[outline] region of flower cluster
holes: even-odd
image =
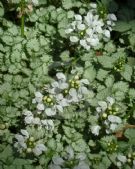
[[[117,157],[117,166],[120,167],[123,165],[127,162],[127,160],[126,156],[122,155],[123,154],[118,154]]]
[[[127,158],[127,162],[130,166],[134,166],[135,168],[135,152],[131,152],[133,153],[128,153]]]
[[[43,151],[44,153],[47,149],[44,144],[41,143],[35,140],[36,139],[32,136],[30,136],[27,130],[21,130],[20,133],[22,134],[16,134],[15,137],[17,141],[16,143],[15,141],[14,147],[18,149],[19,153],[26,155],[24,154],[28,153],[26,154],[33,153],[34,153],[34,155],[38,156],[42,154]]]
[[[65,148],[64,155],[63,153],[62,157],[55,155],[54,155],[50,164],[49,165],[48,169],[54,169],[56,168],[61,169],[65,169],[65,168],[69,169],[69,167],[67,167],[72,165],[73,167],[74,165],[73,169],[90,169],[90,168],[87,162],[87,155],[85,153],[81,152],[82,153],[76,153],[75,155],[74,148],[73,150],[72,146],[68,146]]]
[[[57,112],[63,112],[64,107],[70,106],[72,104],[76,104],[85,99],[84,95],[88,94],[88,89],[84,86],[89,84],[88,80],[86,79],[80,79],[78,75],[76,75],[71,79],[67,82],[66,76],[62,73],[57,73],[56,76],[57,80],[46,86],[46,88],[41,92],[35,92],[35,97],[32,101],[32,103],[36,105],[36,110],[32,112],[33,111],[25,110],[23,112],[25,125],[30,127],[34,127],[35,130],[45,129],[50,131],[54,129],[54,124],[53,120],[49,119],[47,119],[48,116],[52,116],[56,115]],[[34,138],[27,130],[20,130],[21,134],[16,134],[15,137],[17,141],[16,143],[15,141],[14,147],[16,147],[21,154],[25,154],[32,153],[37,156],[41,155],[46,149],[45,145],[36,140],[36,142]]]
[[[128,153],[127,155],[118,154],[117,157],[117,166],[121,168],[123,165],[124,167],[126,163],[131,166],[135,167],[135,152],[130,152],[132,153]]]
[[[88,89],[84,86],[89,84],[89,81],[86,79],[80,79],[78,75],[75,75],[72,80],[71,78],[69,81],[67,81],[66,76],[62,73],[58,73],[56,74],[57,80],[51,83],[51,85],[47,86],[45,90],[41,93],[42,92],[35,92],[35,98],[33,99],[33,103],[37,104],[37,108],[38,112],[46,112],[44,113],[48,116],[52,116],[56,115],[57,112],[63,112],[64,107],[70,106],[70,104],[74,104],[78,103],[83,100],[85,95],[88,94]]]
[[[91,128],[92,133],[96,135],[99,135],[99,131],[102,127],[101,126],[103,126],[105,127],[105,132],[108,134],[112,133],[117,129],[118,125],[122,123],[122,119],[118,116],[117,115],[119,112],[119,108],[120,107],[116,106],[114,98],[110,97],[107,97],[107,101],[106,102],[104,101],[99,101],[98,104],[99,105],[96,109],[96,115],[98,119],[98,122],[102,124],[100,125],[93,125]]]
[[[24,114],[25,118],[24,119],[25,124],[27,125],[31,125],[38,126],[38,128],[40,128],[44,127],[48,130],[52,130],[54,129],[54,125],[52,120],[50,119],[45,119],[45,115],[39,111],[32,113],[31,111],[25,110],[23,114]]]
[[[114,63],[114,68],[113,68],[116,72],[120,72],[124,70],[125,62],[125,58],[121,57]]]
[[[78,14],[74,15],[74,19],[75,19],[68,27],[65,31],[69,36],[70,40],[73,44],[79,43],[81,46],[87,50],[90,50],[90,48],[93,48],[100,44],[101,41],[108,41],[110,38],[110,32],[115,24],[114,22],[117,20],[116,16],[113,14],[109,14],[105,17],[107,18],[101,18],[98,13],[98,8],[97,4],[93,3],[91,3],[90,6],[91,8],[88,13],[84,16],[82,16]]]

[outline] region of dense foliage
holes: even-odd
[[[121,1],[111,0],[92,1],[87,0],[1,0],[0,5],[0,101],[0,169],[135,169],[135,75],[135,4],[134,0]]]

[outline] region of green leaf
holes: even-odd
[[[73,1],[71,0],[66,1],[68,0],[62,0],[62,2],[63,8],[67,9],[71,9],[73,6]]]
[[[104,156],[101,162],[101,163],[104,167],[104,169],[108,169],[111,164],[111,162],[107,156]]]
[[[135,66],[135,58],[133,57],[129,57],[127,58],[128,60],[128,64],[133,67]]]
[[[94,67],[92,66],[87,68],[84,70],[84,72],[83,77],[87,79],[91,82],[96,78],[96,71]]]
[[[130,34],[128,38],[129,40],[130,45],[132,50],[135,51],[135,34],[133,33],[131,34]]]
[[[105,81],[105,85],[108,87],[112,87],[114,82],[114,77],[112,76],[108,76]]]
[[[12,45],[13,44],[13,40],[12,36],[10,36],[6,35],[2,37],[3,42],[8,45]]]
[[[5,50],[4,46],[0,43],[0,51],[5,52]]]
[[[80,152],[85,152],[85,151],[87,147],[87,146],[84,140],[80,139],[77,141],[72,143],[72,146],[75,151]]]
[[[21,55],[20,51],[16,50],[14,50],[11,55],[11,60],[13,63],[16,62],[20,62],[21,60]]]
[[[109,53],[112,53],[116,51],[116,47],[111,40],[110,42],[109,42],[106,44],[104,49]]]
[[[133,72],[132,67],[126,64],[124,68],[124,72],[121,72],[121,74],[124,78],[125,80],[130,81],[131,81],[132,73]]]
[[[41,5],[47,4],[47,0],[38,0],[40,6]]]
[[[14,24],[12,27],[8,29],[8,33],[9,31],[13,36],[17,36],[19,32],[16,26]]]
[[[121,91],[115,91],[114,95],[115,95],[116,100],[121,101],[125,99],[125,93]]]
[[[49,149],[55,150],[56,148],[56,142],[53,138],[51,139],[47,142],[47,147],[51,148]]]
[[[115,26],[114,26],[113,30],[120,32],[125,32],[131,29],[131,25],[127,22],[123,21],[117,21]]]
[[[118,82],[113,85],[113,86],[112,90],[116,92],[119,91],[124,92],[124,93],[128,91],[129,86],[128,83],[121,81]]]
[[[129,139],[129,143],[135,145],[135,129],[127,129],[124,134],[126,138],[127,137]]]
[[[30,50],[31,51],[38,52],[40,48],[38,40],[36,38],[32,38],[34,39],[29,40],[26,46],[28,51]]]
[[[116,59],[115,57],[101,56],[102,57],[98,57],[98,60],[101,65],[105,68],[113,68],[114,65],[113,65]]]
[[[0,1],[0,17],[3,17],[4,13],[4,9],[2,3]]]
[[[32,163],[32,161],[27,159],[28,160],[25,159],[17,158],[13,161],[13,165],[20,166],[28,165]]]
[[[7,158],[14,155],[11,153],[13,153],[12,151],[12,147],[10,145],[6,145],[8,146],[4,149],[4,151],[0,153],[0,158],[1,160],[6,162]]]
[[[29,16],[29,20],[32,22],[36,22],[38,19],[38,17],[36,13],[33,13],[33,14]]]
[[[135,32],[135,20],[131,20],[129,23],[131,26],[133,32]]]
[[[51,36],[55,36],[54,35],[56,32],[55,27],[52,26],[48,24],[46,24],[45,30],[46,28],[46,33]]]
[[[111,89],[107,88],[105,89],[104,89],[98,92],[96,97],[98,100],[102,100],[106,99],[107,96],[111,95]]]
[[[98,80],[103,81],[107,76],[109,72],[110,71],[102,70],[104,69],[99,69],[99,70],[96,77]]]
[[[67,18],[73,18],[74,16],[74,11],[71,11],[71,10],[67,12]]]
[[[135,89],[134,88],[130,88],[129,90],[129,94],[130,98],[134,99],[135,95]]]

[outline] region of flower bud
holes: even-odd
[[[128,163],[131,163],[131,159],[127,159]]]
[[[30,137],[29,141],[33,142],[34,141],[34,137]]]
[[[6,127],[6,125],[4,124],[0,124],[0,130],[4,130]]]
[[[46,100],[49,104],[52,100],[51,98],[47,98]]]
[[[107,114],[105,113],[103,113],[102,116],[103,118],[107,118]]]
[[[74,78],[75,80],[79,80],[79,76],[77,74]]]
[[[27,148],[26,152],[29,153],[33,152],[32,151],[32,149],[31,148]]]

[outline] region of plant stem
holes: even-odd
[[[25,1],[23,0],[21,0],[21,36],[24,37],[24,24],[25,20],[24,15],[24,9]]]

